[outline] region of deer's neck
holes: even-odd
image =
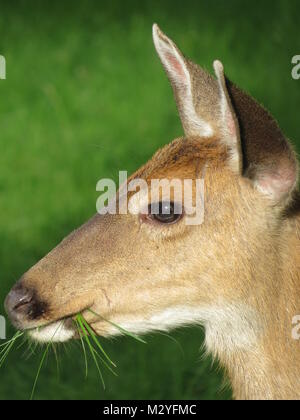
[[[250,281],[251,286],[246,290],[243,305],[232,311],[232,316],[228,315],[219,324],[207,329],[207,335],[208,347],[217,355],[228,372],[236,399],[300,399],[300,340],[296,340],[293,336],[293,318],[300,314],[300,219],[286,222],[279,243],[271,245],[263,254],[262,258],[253,269]]]

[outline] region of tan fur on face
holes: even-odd
[[[106,276],[108,282],[121,271],[122,264],[126,266],[120,278],[120,282],[126,278],[128,272],[135,277],[137,272],[142,270],[143,274],[141,278],[154,276],[151,269],[156,264],[162,256],[160,242],[165,237],[164,230],[168,231],[180,239],[189,233],[189,229],[182,223],[162,230],[153,225],[145,226],[141,225],[139,218],[131,215],[107,216],[102,217],[96,216],[88,223],[65,239],[59,247],[54,250],[24,276],[23,283],[30,287],[38,288],[40,298],[48,302],[50,309],[45,315],[50,321],[54,312],[57,318],[61,318],[93,304],[95,299],[95,282],[100,281],[104,283]],[[195,179],[197,172],[206,164],[210,164],[213,171],[221,165],[225,165],[226,153],[224,147],[219,146],[213,138],[203,143],[199,138],[189,140],[181,139],[175,141],[157,153],[153,159],[133,176],[140,177],[150,182],[152,178],[170,178],[177,177],[181,179],[189,178]],[[112,302],[103,291],[118,286],[114,281],[112,286],[100,288],[99,294],[104,302],[102,314],[108,304],[112,306]],[[175,254],[173,244],[171,255],[167,257],[169,269]],[[62,296],[58,301],[54,291],[62,287]],[[159,243],[149,241],[152,231]],[[90,282],[91,289],[86,287],[86,281]],[[51,303],[51,295],[55,296],[55,302]],[[139,249],[144,241],[145,248]],[[152,256],[150,251],[155,252]],[[87,239],[89,243],[85,246]]]

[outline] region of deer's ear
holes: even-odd
[[[250,178],[257,189],[274,203],[285,203],[289,198],[297,187],[298,175],[298,164],[296,156],[290,144],[282,132],[277,122],[263,106],[258,103],[255,99],[243,91],[227,79],[227,86],[230,97],[238,119],[241,132],[241,138],[243,153],[243,176]]]
[[[193,95],[192,76],[190,72],[189,66],[187,61],[176,45],[159,29],[158,25],[154,24],[153,27],[153,38],[155,47],[168,77],[172,85],[183,125],[184,129],[186,135],[198,135],[205,137],[209,137],[214,134],[213,127],[209,122],[197,114],[194,101]]]
[[[215,61],[214,65],[217,81],[213,77],[190,61],[185,58],[173,41],[168,38],[155,23],[153,27],[153,37],[155,46],[161,61],[173,88],[178,109],[186,136],[192,136],[209,137],[216,136],[227,145],[230,156],[230,165],[236,172],[240,173],[242,169],[242,163],[239,128],[238,124],[227,89],[225,79],[223,66],[221,62]]]
[[[219,60],[215,60],[213,64],[219,88],[219,110],[220,114],[218,119],[219,125],[220,138],[228,147],[228,151],[230,156],[229,161],[230,165],[235,172],[242,173],[242,161],[243,163],[241,144],[240,131],[238,121],[232,105],[226,83],[223,64]]]
[[[186,136],[216,137],[226,144],[230,157],[229,163],[232,169],[237,173],[252,180],[254,186],[263,194],[271,199],[274,204],[285,202],[287,198],[291,196],[296,187],[298,178],[298,166],[296,156],[287,140],[284,136],[274,118],[259,104],[255,100],[232,83],[225,77],[222,62],[214,61],[215,79],[207,72],[197,65],[185,58],[178,48],[155,24],[153,30],[153,36],[156,49],[174,90],[175,98],[184,130]]]

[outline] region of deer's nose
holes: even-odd
[[[25,287],[21,283],[17,283],[11,290],[6,299],[4,305],[6,311],[10,318],[12,322],[15,326],[20,327],[26,319],[31,318],[35,318],[38,314],[37,315],[39,305],[35,298],[35,294],[33,290]]]
[[[11,311],[16,311],[16,312],[24,310],[27,305],[30,304],[33,298],[33,292],[30,290],[24,287],[20,284],[16,284],[18,285],[14,286],[8,295],[5,301],[5,308],[9,314]]]

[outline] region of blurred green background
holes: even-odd
[[[96,181],[103,177],[117,178],[119,170],[134,171],[160,147],[182,133],[171,91],[152,44],[151,25],[155,21],[177,42],[186,55],[210,70],[213,59],[220,58],[224,63],[228,76],[258,99],[276,116],[285,132],[295,143],[300,140],[299,116],[300,82],[291,79],[291,57],[300,53],[299,36],[299,1],[169,0],[53,1],[0,1],[0,53],[7,59],[7,80],[0,80],[0,277],[0,314],[4,314],[3,303],[6,294],[17,279],[66,235],[95,213]],[[118,364],[118,377],[105,373],[106,388],[104,392],[91,362],[88,380],[84,379],[84,365],[82,353],[75,342],[59,349],[60,370],[58,375],[54,356],[50,356],[41,373],[35,397],[46,399],[180,399],[227,399],[231,397],[230,390],[223,387],[222,374],[210,358],[202,358],[203,331],[199,328],[189,328],[172,333],[183,349],[170,338],[162,335],[147,336],[147,346],[126,338],[102,342],[107,351]],[[23,349],[12,351],[0,373],[0,399],[28,399],[41,356],[40,352],[26,361]],[[9,325],[8,336],[14,331]]]

